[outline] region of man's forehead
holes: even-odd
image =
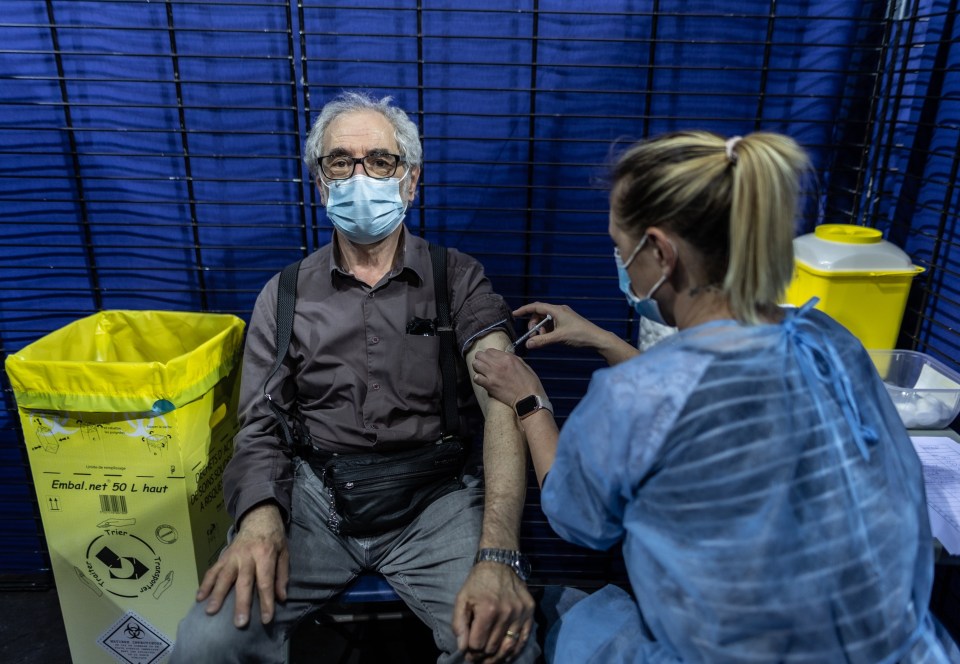
[[[331,121],[324,136],[325,152],[329,152],[335,149],[345,149],[349,151],[359,150],[363,152],[367,152],[373,149],[387,149],[394,151],[398,149],[393,126],[387,118],[378,112],[366,110],[346,112]]]

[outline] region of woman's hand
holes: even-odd
[[[547,396],[536,373],[521,359],[514,354],[494,349],[487,349],[477,352],[472,366],[475,373],[474,382],[485,389],[491,397],[507,405],[512,408],[518,399],[534,394]]]
[[[558,343],[576,347],[598,348],[609,333],[578,314],[568,306],[536,302],[521,306],[512,313],[517,317],[529,316],[528,329],[533,327],[549,314],[554,320],[539,330],[525,342],[526,349],[535,349]]]
[[[568,306],[534,302],[516,309],[512,314],[517,317],[530,316],[528,330],[549,315],[554,319],[535,333],[525,343],[526,348],[531,350],[559,343],[569,346],[591,348],[597,351],[611,366],[636,356],[639,352],[636,348],[614,334],[596,325],[578,314]]]
[[[547,396],[537,375],[525,362],[513,353],[487,348],[476,353],[472,366],[475,372],[474,381],[479,387],[486,389],[490,397],[513,408],[519,399],[532,395]],[[559,432],[550,411],[543,409],[520,421],[518,425],[522,431],[528,445],[539,485],[541,486],[555,459]]]

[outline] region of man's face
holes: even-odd
[[[400,154],[399,146],[396,140],[394,128],[388,119],[380,113],[372,110],[361,110],[342,114],[334,119],[327,128],[324,134],[322,146],[322,154],[327,155],[335,151],[354,157],[360,158],[372,153],[385,152]],[[415,167],[401,183],[401,197],[408,203],[412,201],[415,194],[419,171]],[[317,182],[322,204],[326,204],[326,189],[321,184],[322,174],[318,172]],[[401,163],[393,177],[400,178],[406,173],[407,166]],[[364,174],[363,166],[357,163],[353,174]]]

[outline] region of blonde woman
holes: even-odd
[[[810,304],[793,310],[777,306],[793,271],[792,245],[802,179],[810,166],[804,151],[787,136],[760,132],[728,139],[707,132],[684,132],[654,138],[631,147],[613,166],[609,229],[626,297],[644,317],[676,326],[680,331],[636,356],[616,344],[608,359],[614,366],[595,373],[587,394],[558,433],[541,381],[516,355],[490,350],[479,352],[473,364],[479,382],[493,397],[516,408],[542,488],[542,505],[555,531],[574,543],[603,550],[621,542],[631,592],[610,586],[589,596],[569,590],[560,597],[564,612],[548,636],[545,652],[552,662],[960,662],[960,653],[928,611],[934,566],[921,467],[910,440],[865,350],[850,333]],[[573,340],[599,339],[597,334],[568,318]],[[563,330],[563,310],[559,314],[554,334]]]

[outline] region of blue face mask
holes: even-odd
[[[335,227],[349,240],[358,244],[371,244],[387,237],[399,226],[405,216],[406,206],[400,194],[401,183],[406,174],[401,178],[374,179],[361,173],[344,180],[337,180],[324,184],[328,191],[328,198],[326,207],[327,215]]]
[[[633,291],[630,276],[626,270],[646,243],[648,237],[646,233],[626,261],[622,260],[618,249],[614,248],[614,256],[618,273],[620,291],[624,294],[629,305],[642,317],[662,325],[667,325],[660,311],[659,306],[652,296],[667,279],[667,275],[663,274],[650,290],[644,298],[639,298]]]

